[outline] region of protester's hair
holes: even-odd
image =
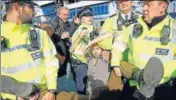
[[[103,49],[96,43],[91,46],[92,53],[93,51],[94,46],[95,47],[99,47],[101,50],[101,54]]]
[[[57,9],[57,14],[60,15],[62,10],[64,9],[69,11],[69,8],[65,7],[61,7]]]
[[[100,46],[96,43],[92,45],[92,48],[96,46]]]

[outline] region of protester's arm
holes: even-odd
[[[89,42],[88,47],[89,47],[94,44],[95,44],[100,41],[105,39],[108,38],[112,37],[112,34],[107,32],[105,33],[104,33],[100,35],[96,38],[93,40]]]
[[[112,29],[111,25],[112,26],[111,22],[112,24],[112,19],[108,18],[109,19],[106,19],[103,25],[98,37],[97,37],[93,40],[89,42],[89,43],[85,49],[85,51],[83,52],[87,53],[87,49],[94,44],[98,43],[99,44],[99,43],[104,45],[104,44],[106,41],[106,39],[111,38],[112,40],[113,36],[113,31],[110,29]],[[99,45],[101,48],[103,48],[103,47]],[[112,44],[112,41],[109,42]]]
[[[107,38],[112,38],[113,37],[112,24],[112,19],[111,18],[107,18],[104,23],[98,37],[90,42],[90,46],[92,44],[94,44],[98,42]]]

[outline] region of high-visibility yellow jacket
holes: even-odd
[[[87,34],[79,41],[78,45],[76,45],[75,49],[72,54],[72,58],[76,60],[78,60],[84,63],[87,63],[87,59],[84,53],[84,50],[86,46],[87,46],[90,41],[90,35],[92,31],[93,33],[93,25],[87,25],[82,23],[78,28],[73,35],[72,39],[72,43],[74,46],[75,42],[75,40],[76,42],[78,38],[79,40],[79,35],[84,27],[87,28]]]
[[[114,15],[113,15],[106,19],[104,24],[103,25],[101,30],[100,35],[104,33],[108,33],[113,35],[111,36],[113,37],[107,38],[99,42],[98,45],[102,48],[106,50],[111,50],[111,67],[114,66],[120,66],[120,61],[122,60],[123,54],[122,54],[125,50],[127,48],[127,44],[129,39],[127,38],[129,38],[129,34],[131,31],[131,24],[135,22],[136,19],[137,21],[137,15],[133,13],[132,12],[132,16],[133,20],[129,21],[129,25],[127,26],[126,26],[122,23],[121,22],[122,26],[120,26],[118,25],[119,13],[118,13]],[[117,28],[121,27],[121,30],[120,30]]]
[[[32,83],[41,88],[41,90],[51,89],[55,89],[56,91],[57,83],[57,74],[59,66],[59,63],[56,57],[55,58],[56,52],[55,47],[45,31],[41,30],[42,29],[35,28],[38,37],[37,37],[40,44],[40,49],[32,51],[29,51],[28,49],[31,43],[29,33],[31,27],[27,24],[22,24],[18,25],[14,23],[8,22],[3,22],[1,25],[1,36],[5,37],[6,41],[7,47],[5,50],[1,50],[1,73],[2,75],[6,75],[14,78],[19,81],[24,82],[28,82]],[[12,99],[10,100],[15,100],[15,96],[14,95],[6,94],[2,93],[2,97],[5,98]]]
[[[176,76],[176,27],[174,21],[167,16],[165,19],[150,29],[148,27],[141,17],[138,19],[138,23],[142,25],[143,29],[143,30],[142,34],[139,37],[135,38],[132,31],[131,37],[129,41],[130,47],[129,58],[129,62],[133,64],[139,68],[140,69],[144,69],[146,65],[146,64],[151,57],[158,57],[162,62],[164,66],[164,75],[160,83],[162,83],[166,82],[172,77]],[[161,36],[163,27],[165,25],[170,27],[170,35],[169,39],[170,39],[169,43],[166,45],[162,45],[160,41]],[[169,22],[170,20],[170,24]]]

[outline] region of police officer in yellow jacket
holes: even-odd
[[[35,14],[34,9],[34,3],[30,0],[10,0],[12,1],[6,3],[6,8],[7,14],[5,20],[1,25],[1,40],[2,38],[1,45],[1,74],[4,75],[11,77],[21,82],[32,83],[43,91],[45,90],[48,92],[44,95],[43,99],[46,100],[55,100],[55,96],[54,94],[56,91],[57,87],[57,73],[59,66],[59,64],[57,58],[55,57],[56,53],[55,47],[45,31],[42,30],[31,26],[29,23],[31,21]],[[18,97],[17,99],[15,95],[1,93],[1,96],[5,99],[12,99],[10,100],[20,99],[20,100],[24,97]],[[31,97],[30,99],[35,100],[39,97],[33,97],[35,98]]]
[[[163,84],[167,82],[172,78],[176,77],[176,33],[175,23],[174,20],[169,17],[166,12],[168,5],[169,1],[165,0],[146,0],[148,1],[144,1],[144,6],[143,17],[138,18],[138,22],[133,25],[129,40],[129,46],[130,50],[129,55],[129,63],[122,61],[120,65],[120,68],[123,76],[127,77],[125,78],[133,79],[137,81],[139,86],[138,85],[139,92],[147,98],[149,98],[155,93],[155,89],[159,84]]]
[[[85,56],[83,51],[84,49],[91,39],[91,35],[95,34],[93,32],[93,27],[92,10],[90,8],[86,7],[85,7],[78,13],[78,17],[80,18],[81,23],[79,27],[77,29],[73,35],[72,40],[72,45],[70,50],[72,54],[72,64],[75,75],[76,84],[77,88],[79,94],[85,94],[86,92],[86,83],[87,69],[87,60],[86,56]]]
[[[136,23],[138,15],[136,13],[132,12],[132,0],[119,0],[115,3],[117,3],[119,10],[117,13],[111,16],[105,20],[105,23],[104,23],[100,32],[100,36],[94,40],[89,43],[89,45],[91,45],[97,42],[100,47],[106,50],[111,50],[111,59],[110,64],[113,70],[113,71],[111,74],[108,84],[109,88],[114,90],[115,89],[122,89],[123,87],[123,85],[120,77],[118,74],[119,70],[120,71],[119,67],[120,65],[120,61],[126,56],[127,59],[127,55],[124,54],[128,52],[124,50],[126,49],[129,36],[129,33],[131,29],[131,24]],[[126,55],[124,56],[122,58],[122,55]]]

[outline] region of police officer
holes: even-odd
[[[143,17],[141,17],[137,20],[138,22],[134,24],[132,29],[133,29],[130,35],[129,44],[130,51],[129,52],[129,63],[124,61],[121,62],[120,67],[122,73],[118,73],[121,74],[127,78],[136,80],[138,84],[138,89],[140,93],[141,94],[145,96],[145,98],[149,98],[155,93],[155,89],[158,85],[167,83],[171,78],[175,78],[176,74],[176,58],[176,33],[175,24],[174,20],[169,17],[166,12],[168,7],[169,1],[167,0],[146,0],[148,1],[144,1],[144,4]]]
[[[93,21],[92,16],[92,12],[90,8],[86,7],[85,7],[78,13],[78,17],[80,18],[81,23],[80,25],[73,35],[72,40],[72,45],[70,49],[70,51],[72,54],[72,60],[73,58],[72,65],[74,70],[76,83],[77,89],[79,94],[85,94],[86,92],[86,84],[85,82],[87,74],[87,58],[85,56],[83,51],[84,49],[91,39],[90,37],[93,33],[93,27],[92,23]]]
[[[90,42],[88,46],[89,46],[97,42],[98,42],[99,46],[105,50],[111,50],[111,59],[110,63],[111,67],[113,70],[110,77],[108,84],[109,88],[112,89],[122,89],[123,87],[122,81],[121,80],[121,76],[119,75],[120,67],[119,69],[120,63],[120,62],[122,59],[122,54],[120,53],[124,53],[124,57],[127,58],[127,51],[124,50],[127,48],[127,41],[129,36],[128,34],[131,29],[131,24],[135,23],[137,19],[138,15],[133,12],[132,11],[132,1],[130,0],[119,0],[115,3],[117,3],[119,9],[117,13],[111,16],[105,20],[105,22],[102,27],[100,34],[100,36],[94,40]],[[102,40],[104,41],[101,41]]]
[[[40,29],[31,26],[29,23],[35,15],[34,6],[37,5],[30,0],[11,0],[8,2],[6,2],[6,15],[5,20],[1,25],[1,34],[3,38],[3,41],[1,41],[1,71],[2,75],[5,75],[13,78],[21,82],[31,83],[35,85],[43,91],[46,90],[47,92],[43,97],[43,99],[48,100],[55,100],[55,95],[57,83],[57,73],[59,66],[58,67],[59,64],[57,58],[55,58],[56,53],[55,48],[52,42],[49,38],[46,32]],[[2,98],[4,99],[19,100],[25,98],[23,97],[17,97],[14,95],[7,94],[5,93],[1,93]],[[38,97],[37,98],[29,97],[29,99],[36,100]]]
[[[28,83],[30,83],[34,85],[38,88],[40,89],[40,99],[39,97],[38,99],[39,95],[29,96],[27,99],[26,97],[22,97],[23,95],[22,94],[17,96],[12,94],[9,94],[1,92],[1,96],[3,99],[18,100],[22,100],[26,99],[33,100],[57,100],[55,99],[62,100],[86,100],[87,96],[79,95],[74,93],[62,92],[56,94],[57,84],[57,74],[59,66],[58,67],[59,64],[57,58],[55,57],[56,53],[55,47],[45,31],[41,29],[32,26],[28,23],[31,21],[35,14],[34,10],[34,6],[37,5],[30,0],[9,0],[6,4],[6,14],[7,12],[5,19],[1,25],[1,74],[13,78],[19,82]],[[24,92],[27,91],[26,89]],[[19,59],[17,58],[20,57]],[[19,89],[20,90],[23,88]],[[27,88],[30,89],[32,88]]]

